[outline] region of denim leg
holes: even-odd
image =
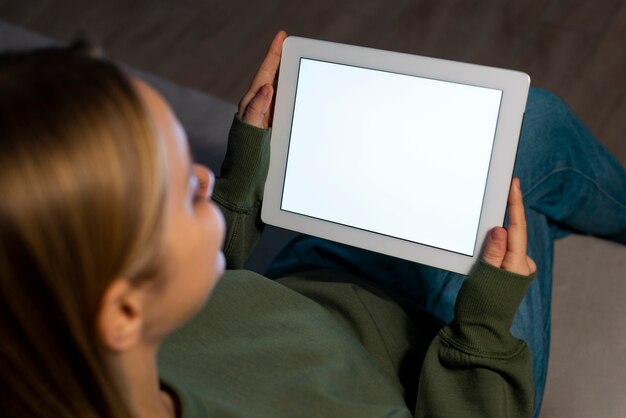
[[[512,334],[526,341],[532,353],[535,390],[534,417],[539,415],[546,379],[550,340],[550,317],[553,257],[553,241],[572,232],[592,234],[626,244],[626,171],[587,130],[559,98],[544,90],[531,89],[529,96],[514,174],[520,178],[524,197],[528,229],[528,253],[538,265],[538,275],[531,285],[513,321]],[[455,300],[463,281],[463,276],[439,269],[308,236],[299,236],[280,253],[270,267],[268,277],[278,277],[315,268],[347,270],[410,297],[424,309],[445,322],[452,321]]]
[[[514,174],[520,178],[526,206],[546,216],[549,220],[553,238],[558,238],[569,232],[593,235],[626,244],[626,170],[593,136],[560,99],[547,91],[539,89],[531,89],[528,100],[524,124]]]
[[[521,304],[513,323],[511,331],[513,335],[526,341],[532,350],[535,391],[534,416],[539,416],[547,375],[550,341],[553,252],[553,241],[572,232],[595,235],[626,244],[626,170],[591,134],[560,99],[545,90],[532,89],[529,96],[523,129],[514,174],[521,179],[528,229],[528,254],[537,263],[538,273]]]

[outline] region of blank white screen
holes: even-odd
[[[478,225],[502,93],[497,90],[301,58],[281,209],[468,255],[473,257]]]

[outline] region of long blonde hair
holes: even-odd
[[[128,78],[111,63],[67,48],[0,55],[0,387],[0,409],[11,417],[129,417],[129,411],[114,383],[96,332],[96,317],[103,292],[111,280],[120,277],[141,281],[158,275],[166,182],[165,151],[151,120]]]

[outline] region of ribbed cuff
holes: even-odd
[[[221,169],[221,174],[215,190],[214,197],[237,207],[245,208],[254,206],[262,200],[264,187],[269,167],[270,151],[270,141],[271,129],[257,128],[242,121],[235,115],[229,134],[227,150]]]
[[[510,334],[511,324],[522,300],[537,272],[529,276],[523,276],[500,269],[481,261],[462,286],[455,305],[455,317],[450,327],[454,335],[453,339],[468,350],[483,353],[501,353],[514,350],[519,341]]]

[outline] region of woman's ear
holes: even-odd
[[[143,293],[140,287],[134,286],[126,279],[120,278],[110,283],[103,295],[97,317],[97,323],[98,333],[102,343],[109,350],[118,353],[126,351],[136,346],[141,342],[144,322]]]

